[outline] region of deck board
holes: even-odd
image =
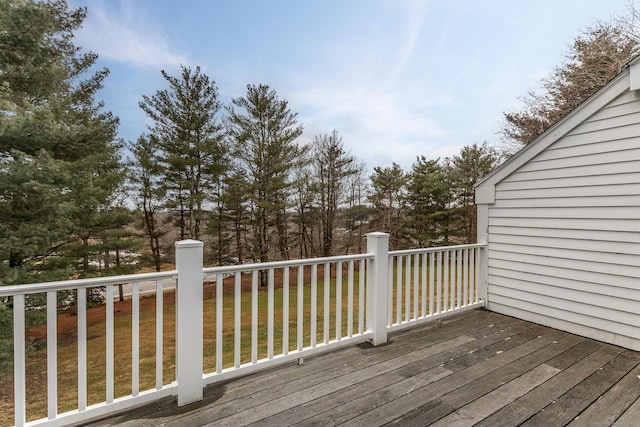
[[[636,365],[619,381],[575,419],[575,420],[568,425],[572,427],[602,425],[612,425],[640,396],[640,366]],[[640,419],[636,419],[636,423],[640,423]]]
[[[638,361],[628,357],[618,355],[613,359],[570,390],[559,398],[548,405],[522,425],[527,426],[565,426],[577,417],[606,392],[611,387],[617,382],[632,368],[634,363],[637,365]]]
[[[613,425],[613,427],[637,427],[638,420],[640,419],[640,398],[638,398],[622,415]]]
[[[208,387],[202,402],[177,409],[174,398],[169,398],[108,418],[93,421],[86,424],[94,427],[116,425],[136,427],[165,425],[214,426],[281,426],[286,425],[319,426],[349,425],[370,427],[388,424],[407,426],[454,426],[574,425],[635,425],[640,414],[640,353],[635,352],[484,310],[475,310],[390,335],[390,343],[379,347],[363,344],[308,358],[299,366],[294,363]]]
[[[616,351],[612,348],[591,340],[586,340],[563,353],[565,358],[563,365],[555,365],[553,360],[546,363],[565,370],[535,389],[499,410],[481,422],[476,425],[480,427],[507,427],[519,425],[536,413],[540,411],[552,401],[560,397],[600,367],[607,363],[620,352],[620,348]]]

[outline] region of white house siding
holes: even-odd
[[[489,309],[630,348],[640,351],[640,97],[633,92],[627,91],[495,184],[495,203],[488,205],[488,279],[487,296]]]

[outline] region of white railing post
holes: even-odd
[[[176,268],[178,272],[178,279],[176,289],[176,363],[177,397],[178,406],[189,404],[203,399],[203,243],[195,240],[176,241]]]
[[[16,427],[24,426],[26,419],[26,361],[25,338],[25,296],[22,294],[17,294],[13,296],[14,346],[14,402],[15,424]]]
[[[367,233],[367,252],[374,254],[373,260],[370,260],[367,267],[366,312],[366,327],[373,332],[372,343],[376,346],[387,342],[387,306],[388,268],[388,246],[389,234],[378,232]]]
[[[488,308],[488,239],[489,235],[488,230],[489,226],[488,221],[489,206],[486,204],[479,204],[477,207],[477,242],[485,244],[486,246],[477,250],[478,256],[475,257],[476,287],[476,295],[483,303],[485,308]]]

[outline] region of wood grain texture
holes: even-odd
[[[372,427],[382,425],[416,426],[439,425],[511,426],[518,425],[597,425],[636,426],[640,407],[640,353],[635,352],[484,310],[474,310],[441,321],[391,335],[389,344],[379,347],[360,345],[305,359],[303,366],[291,364],[206,388],[203,402],[178,408],[173,397],[108,418],[87,423],[92,426],[165,426],[184,425],[327,426],[344,425]]]

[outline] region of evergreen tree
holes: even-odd
[[[5,186],[0,204],[2,215],[26,238],[18,239],[6,236],[13,246],[5,252],[10,259],[2,257],[10,267],[20,267],[22,272],[42,270],[47,265],[56,264],[61,278],[66,278],[70,268],[79,264],[88,267],[88,256],[95,250],[88,247],[95,242],[89,239],[81,251],[74,245],[87,230],[89,225],[94,235],[108,227],[107,222],[95,220],[112,207],[122,171],[118,153],[119,147],[114,140],[118,120],[109,113],[102,111],[102,104],[94,99],[108,73],[105,68],[90,74],[97,57],[94,53],[82,53],[73,43],[73,32],[79,28],[86,15],[86,9],[69,10],[65,1],[49,1],[45,2],[8,0],[0,3],[0,23],[3,29],[0,36],[0,151],[5,166],[2,172],[15,174],[4,177],[25,192],[21,195]],[[37,212],[39,203],[48,203],[50,212],[60,213],[62,219],[50,221],[45,240],[37,236],[42,220],[13,209],[14,198],[20,198]],[[44,187],[52,197],[37,196]],[[30,280],[28,274],[15,280],[21,282]],[[39,164],[45,169],[36,171],[31,167]],[[39,241],[43,245],[29,245],[27,241]],[[58,174],[55,178],[43,172],[45,170]],[[21,167],[32,174],[19,173]],[[91,201],[85,199],[86,194],[91,196]]]
[[[366,195],[368,190],[368,184],[366,174],[366,167],[364,163],[360,162],[355,165],[355,173],[350,176],[347,183],[348,193],[347,204],[345,210],[345,218],[347,234],[347,240],[345,249],[345,253],[349,253],[353,251],[358,254],[363,252],[363,238],[369,229],[369,221],[372,213],[372,209],[367,203]]]
[[[222,194],[221,203],[220,221],[226,222],[226,227],[216,224],[216,232],[221,233],[225,232],[228,233],[224,242],[230,249],[225,255],[220,247],[219,262],[228,256],[235,255],[237,263],[241,264],[245,259],[245,249],[248,245],[247,241],[248,239],[249,218],[247,194],[248,183],[247,178],[243,170],[235,166],[225,178],[226,191]]]
[[[106,69],[91,72],[98,56],[91,52],[83,53],[73,42],[73,34],[81,25],[86,15],[86,8],[69,9],[65,1],[1,0],[0,8],[0,285],[27,283],[69,278],[71,274],[89,272],[91,254],[110,252],[110,239],[102,239],[114,225],[113,209],[117,207],[115,196],[123,174],[118,151],[120,147],[114,141],[118,120],[111,114],[102,110],[103,104],[94,100],[108,74]],[[4,352],[10,351],[11,343],[5,340],[7,313],[4,300],[0,303],[0,360],[6,360]],[[27,297],[27,326],[31,325],[41,314],[43,294]],[[58,299],[66,304],[73,302],[73,294],[58,292]],[[87,235],[86,244],[77,244]]]
[[[277,250],[282,259],[288,256],[288,243],[285,235],[287,218],[286,209],[290,203],[291,175],[300,158],[302,150],[295,141],[302,133],[302,126],[297,124],[297,114],[290,111],[287,100],[281,100],[273,89],[261,84],[257,86],[248,84],[246,96],[232,100],[232,104],[228,107],[227,130],[234,143],[234,154],[247,175],[247,191],[251,211],[254,239],[253,258],[262,262],[269,261],[271,252]],[[275,242],[270,238],[273,230],[276,234]]]
[[[157,150],[158,144],[153,141],[150,135],[141,135],[136,144],[130,144],[129,148],[133,156],[130,166],[130,180],[133,185],[133,191],[138,209],[143,215],[143,229],[147,239],[153,265],[156,271],[161,271],[162,257],[162,250],[160,240],[165,233],[163,229],[159,213],[165,203],[166,188],[162,180],[162,169],[157,157]]]
[[[293,219],[296,225],[295,240],[296,238],[297,256],[300,258],[306,258],[319,256],[320,250],[314,238],[315,234],[314,228],[319,228],[319,214],[318,209],[315,203],[317,190],[315,182],[313,178],[311,151],[308,151],[301,159],[294,169],[292,185],[293,186],[292,197],[292,201],[295,211]]]
[[[123,227],[128,224],[121,221],[125,218],[121,214],[122,207],[118,195],[124,184],[126,173],[121,162],[118,150],[112,146],[111,153],[105,152],[89,155],[79,160],[69,163],[73,170],[68,184],[69,192],[66,196],[70,201],[71,208],[69,214],[73,224],[68,243],[62,248],[64,253],[75,266],[75,270],[83,277],[91,277],[105,274],[101,267],[101,260],[105,251],[115,250],[118,245],[114,240],[114,248],[108,248],[102,237]]]
[[[368,199],[372,203],[377,215],[375,219],[375,225],[380,230],[389,233],[390,237],[390,247],[394,249],[399,248],[403,239],[402,232],[402,224],[403,210],[406,190],[407,176],[398,164],[394,162],[391,167],[374,167],[374,173],[370,176],[371,186],[370,193]]]
[[[14,151],[0,158],[0,260],[0,285],[15,284],[30,280],[27,278],[37,273],[40,280],[52,280],[67,277],[71,272],[68,264],[57,262],[57,253],[65,242],[72,225],[69,213],[72,207],[65,197],[65,185],[68,180],[68,173],[63,163],[54,159],[45,151],[41,151],[35,156],[30,156],[18,151]]]
[[[408,178],[406,202],[408,206],[408,216],[405,231],[418,247],[425,247],[439,245],[447,245],[452,243],[452,238],[460,233],[456,226],[457,214],[455,209],[456,203],[452,180],[452,169],[448,158],[441,162],[439,159],[429,160],[423,156],[419,156],[414,164]]]
[[[483,177],[487,175],[497,166],[498,160],[498,156],[494,149],[485,142],[481,145],[475,144],[463,147],[458,155],[453,157],[452,162],[452,179],[453,189],[456,200],[456,214],[458,218],[456,226],[464,240],[465,243],[472,243],[476,242],[477,236],[477,210],[475,204],[475,186]]]
[[[337,131],[333,130],[332,134],[324,134],[315,136],[312,143],[314,177],[316,185],[317,202],[319,206],[321,215],[322,256],[329,256],[334,255],[335,246],[334,237],[339,207],[346,199],[346,188],[348,178],[356,173],[355,160],[344,148],[341,137],[339,137]]]
[[[144,95],[139,107],[153,120],[150,130],[153,137],[150,141],[157,142],[158,158],[166,174],[163,179],[167,192],[167,206],[177,210],[180,239],[201,239],[202,227],[207,214],[205,206],[213,201],[213,195],[217,194],[221,176],[225,175],[225,158],[227,150],[223,140],[222,128],[217,116],[221,106],[218,97],[218,90],[213,81],[197,67],[195,71],[183,65],[180,77],[174,77],[162,70],[162,74],[170,88],[159,90],[151,97]]]

